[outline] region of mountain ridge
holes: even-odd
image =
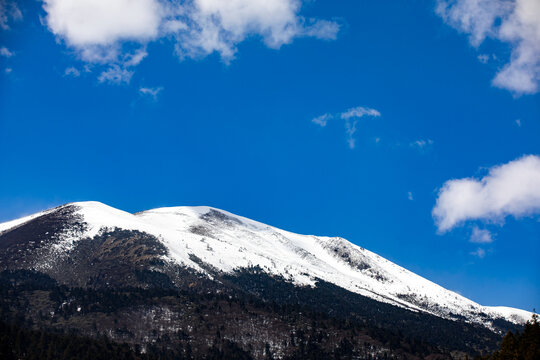
[[[239,269],[257,266],[272,275],[281,276],[297,285],[306,286],[315,286],[318,280],[324,280],[352,292],[413,311],[419,311],[454,320],[459,319],[480,324],[492,329],[494,321],[500,318],[520,325],[530,318],[531,312],[507,307],[493,307],[483,306],[442,287],[342,238],[296,234],[212,207],[198,206],[163,207],[139,212],[132,214],[98,202],[78,202],[67,204],[25,217],[0,224],[0,236],[43,216],[61,211],[71,210],[78,225],[69,227],[61,231],[50,246],[50,257],[61,257],[70,253],[82,238],[95,238],[107,230],[116,229],[136,231],[154,236],[166,247],[166,254],[159,256],[161,260],[190,268],[212,277],[206,267],[226,273],[231,273]],[[33,265],[40,270],[50,266],[45,258]]]

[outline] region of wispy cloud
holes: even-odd
[[[10,30],[10,22],[14,21],[18,21],[22,19],[22,13],[17,5],[15,1],[4,0],[0,0],[0,28],[4,30]]]
[[[345,126],[347,138],[347,142],[350,149],[354,149],[355,147],[356,140],[354,137],[355,132],[356,134],[357,128],[357,122],[356,120],[352,121],[350,121],[348,117],[345,122]]]
[[[496,75],[492,82],[494,86],[509,90],[516,94],[531,94],[539,91],[540,77],[540,2],[536,0],[438,0],[436,11],[444,20],[448,24],[462,32],[469,35],[470,42],[473,46],[479,47],[487,37],[509,44],[511,48],[511,55],[509,61]],[[483,62],[487,62],[488,58],[482,56],[478,59]]]
[[[477,56],[477,58],[481,63],[486,64],[489,60],[490,59],[489,55],[483,54],[481,54]]]
[[[7,57],[7,58],[11,57],[15,55],[14,53],[5,47],[0,47],[0,56]]]
[[[522,123],[520,119],[516,119],[515,122],[518,127],[521,127],[522,125]]]
[[[482,259],[486,256],[486,251],[482,248],[476,248],[478,249],[470,253],[470,254],[479,258]]]
[[[380,112],[374,109],[359,106],[359,107],[352,108],[340,114],[340,117],[343,119],[360,118],[366,116],[370,116],[377,117],[381,116]]]
[[[354,149],[356,145],[356,140],[354,136],[357,131],[358,120],[363,117],[381,117],[380,111],[370,108],[358,106],[350,109],[344,112],[336,114],[329,114],[329,113],[313,118],[312,122],[322,127],[326,127],[329,120],[334,119],[339,119],[344,121],[345,130],[347,143],[350,149]]]
[[[444,184],[439,192],[435,207],[432,212],[439,232],[445,232],[466,221],[473,220],[482,220],[493,221],[502,220],[507,216],[521,217],[520,216],[540,213],[540,156],[529,155],[499,166],[492,167],[486,176],[480,179],[469,178],[449,180]]]
[[[64,72],[64,76],[75,77],[79,77],[80,75],[80,71],[74,67],[67,67]]]
[[[493,239],[492,235],[489,231],[484,229],[480,229],[476,226],[474,226],[472,232],[471,236],[469,240],[470,242],[475,243],[492,243]]]
[[[126,53],[123,57],[122,61],[121,62],[124,67],[130,67],[139,65],[142,61],[148,54],[146,50],[146,47],[142,47],[131,53]]]
[[[119,85],[122,84],[129,84],[133,74],[133,72],[121,67],[117,65],[113,65],[99,75],[98,80],[101,83],[106,83]]]
[[[312,119],[312,122],[316,124],[322,126],[320,127],[324,127],[327,125],[329,118],[330,120],[333,116],[330,114],[325,114]]]
[[[140,94],[151,97],[153,100],[157,100],[157,98],[159,94],[163,89],[163,87],[141,87],[139,90]]]
[[[409,145],[410,147],[422,150],[434,144],[434,141],[430,139],[420,139],[410,142]]]
[[[409,201],[413,201],[414,200],[413,193],[409,191],[407,194],[407,197]]]

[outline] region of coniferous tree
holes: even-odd
[[[490,356],[484,357],[484,359],[495,360],[536,360],[540,359],[540,322],[537,314],[533,314],[532,319],[526,323],[522,332],[514,334],[514,333],[510,331],[506,334],[501,343],[500,349]]]

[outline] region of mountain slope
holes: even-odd
[[[0,225],[0,265],[5,269],[35,269],[71,281],[77,281],[60,270],[77,258],[84,263],[86,249],[95,247],[97,237],[101,240],[101,259],[118,273],[120,264],[128,258],[134,259],[131,265],[163,272],[168,263],[192,269],[211,278],[217,273],[231,274],[236,270],[257,266],[270,275],[279,276],[297,285],[312,286],[321,280],[366,297],[410,310],[423,312],[449,319],[478,323],[493,329],[496,321],[501,319],[520,324],[531,318],[531,313],[518,309],[482,306],[460,295],[445,289],[369,251],[338,237],[323,237],[295,234],[217,209],[206,207],[176,207],[155,209],[133,214],[118,210],[98,202],[80,202],[66,205]],[[130,235],[129,245],[121,256],[114,254],[115,242],[110,237],[110,232],[119,229],[136,232],[137,236]],[[78,272],[91,275],[93,264],[83,264]],[[94,273],[94,279],[108,275]],[[77,285],[84,285],[86,280],[79,279]],[[25,235],[25,231],[32,234],[32,239]]]

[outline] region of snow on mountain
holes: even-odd
[[[11,229],[30,221],[43,215],[45,215],[53,211],[55,209],[50,209],[48,210],[47,210],[30,215],[17,219],[2,223],[0,223],[0,233],[1,233],[6,230]]]
[[[282,276],[298,285],[314,286],[318,278],[354,292],[384,302],[416,311],[422,311],[453,320],[464,316],[467,321],[483,324],[489,328],[493,320],[500,318],[516,323],[523,323],[531,318],[532,313],[514,308],[482,306],[454,292],[450,291],[342,238],[295,234],[211,207],[178,207],[160,208],[133,214],[119,210],[98,202],[81,202],[64,205],[74,207],[85,225],[84,230],[67,231],[55,246],[69,257],[69,250],[76,245],[78,239],[95,236],[106,230],[117,228],[145,232],[157,237],[168,249],[167,260],[208,274],[208,269],[230,273],[236,269],[258,266],[270,274]],[[55,210],[50,210],[0,225],[0,233]]]

